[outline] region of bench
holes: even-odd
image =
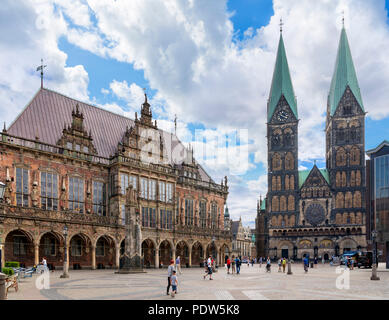
[[[19,291],[18,290],[18,276],[16,275],[14,275],[9,277],[5,280],[6,294],[6,298],[8,294],[8,290],[11,288],[15,288],[15,292]]]
[[[22,277],[24,278],[28,277],[32,277],[32,275],[35,271],[35,269],[33,268],[29,268],[25,270],[22,273]]]

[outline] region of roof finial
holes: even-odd
[[[147,103],[147,97],[146,88],[143,88],[145,99],[145,103]]]
[[[345,12],[343,9],[342,14],[342,23],[344,29],[345,26]]]
[[[41,88],[43,88],[43,76],[44,75],[43,71],[45,67],[46,69],[47,65],[43,65],[43,59],[41,59],[41,65],[38,67],[37,67],[36,71],[41,71]]]
[[[314,159],[314,164],[316,167],[316,161],[318,160]]]
[[[283,26],[284,24],[281,16],[280,21],[280,31],[281,35],[283,31]]]
[[[6,127],[6,123],[4,120],[4,124],[3,131],[5,134],[7,132]]]

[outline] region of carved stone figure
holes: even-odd
[[[38,207],[39,205],[39,196],[38,185],[37,181],[34,181],[33,184],[31,194],[31,199],[33,207]]]

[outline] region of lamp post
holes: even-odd
[[[380,280],[380,279],[377,275],[377,260],[376,253],[377,255],[376,247],[376,243],[377,231],[375,230],[373,230],[371,236],[372,234],[373,248],[373,258],[372,273],[371,280]]]
[[[68,260],[67,253],[67,241],[68,229],[66,225],[65,225],[63,229],[64,241],[64,259],[63,274],[59,277],[62,278],[69,278],[68,269],[67,258]]]

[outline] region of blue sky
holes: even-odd
[[[179,126],[178,135],[185,142],[193,141],[192,136],[197,129],[206,130],[208,136],[222,131],[232,135],[235,130],[247,129],[249,134],[249,170],[240,176],[231,174],[229,165],[204,165],[216,182],[228,174],[231,185],[228,204],[232,218],[237,219],[242,216],[243,223],[253,225],[257,199],[267,191],[266,170],[266,106],[279,36],[279,18],[284,20],[284,39],[299,111],[299,155],[301,167],[311,168],[315,159],[320,167],[324,167],[324,128],[326,99],[335,61],[341,23],[341,11],[345,10],[347,31],[366,111],[366,150],[373,148],[385,139],[389,139],[389,112],[387,106],[389,99],[389,62],[386,56],[389,51],[388,0],[333,0],[275,0],[275,7],[272,0],[228,0],[226,4],[222,1],[197,0],[192,2],[178,0],[149,2],[141,0],[122,1],[74,0],[53,0],[37,3],[32,0],[18,2],[4,1],[0,16],[0,26],[4,23],[10,30],[0,36],[0,74],[7,75],[0,78],[0,119],[10,123],[39,88],[40,81],[35,69],[43,56],[46,65],[45,84],[48,88],[133,118],[135,110],[139,112],[143,97],[142,88],[146,88],[155,118],[165,130],[172,130],[172,121],[177,113]]]

